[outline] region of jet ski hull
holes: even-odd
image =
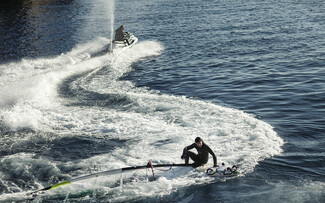
[[[113,44],[113,50],[116,49],[123,49],[130,48],[138,42],[138,38],[133,35],[132,33],[126,32],[127,38],[122,41],[115,41],[114,39]]]

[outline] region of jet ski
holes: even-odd
[[[120,41],[118,41],[114,40],[113,43],[113,49],[121,49],[130,48],[135,44],[138,42],[138,38],[133,35],[133,34],[129,32],[125,32],[124,35],[124,39]]]

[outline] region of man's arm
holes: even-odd
[[[209,146],[206,145],[209,153],[213,156],[214,166],[215,168],[217,165],[217,157],[216,156]]]
[[[184,148],[183,153],[181,157],[183,160],[185,158],[187,151],[188,150],[193,149],[195,147],[195,143],[192,144]]]

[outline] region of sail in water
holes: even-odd
[[[103,176],[113,175],[118,174],[129,171],[143,169],[147,169],[151,168],[152,170],[153,176],[155,180],[154,169],[154,168],[165,167],[170,167],[170,169],[173,167],[192,167],[192,165],[190,164],[173,164],[175,163],[169,164],[161,164],[153,165],[150,160],[147,165],[137,166],[126,167],[122,168],[109,170],[101,172],[91,174],[79,177],[69,180],[58,183],[29,193],[31,195],[36,194],[40,192],[49,190],[62,186],[70,184],[76,182],[89,179],[98,177]]]

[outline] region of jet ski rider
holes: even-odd
[[[181,159],[185,159],[185,164],[188,164],[189,162],[189,158],[190,158],[195,162],[191,165],[194,167],[198,167],[203,165],[207,163],[208,162],[209,154],[209,153],[213,156],[214,166],[212,167],[217,167],[217,157],[208,145],[206,145],[200,137],[198,137],[195,139],[195,143],[192,144],[184,148],[183,153],[181,157]],[[192,149],[194,148],[197,150],[198,154],[196,154],[193,152],[188,150]]]
[[[116,28],[115,35],[115,41],[124,41],[129,45],[128,39],[128,35],[127,33],[123,31],[125,27],[123,26],[125,25],[121,25],[117,30]]]

